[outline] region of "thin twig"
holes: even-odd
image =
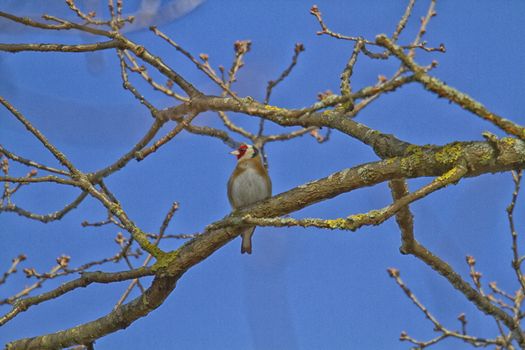
[[[139,66],[137,60],[132,56],[128,50],[124,50],[125,55],[131,63],[133,67],[131,67],[125,62],[124,58],[119,55],[121,63],[121,65],[133,72],[137,73],[149,84],[153,87],[153,89],[161,92],[168,96],[172,97],[180,101],[188,103],[189,99],[178,94],[169,88],[154,81],[147,72],[147,69],[143,66]],[[136,88],[133,88],[135,91],[131,90],[132,86],[129,82],[127,78],[127,74],[123,75],[123,80],[126,88],[130,90],[139,100],[142,104],[142,101],[146,101],[143,96],[136,91]],[[148,107],[153,113],[153,109],[150,106],[152,105],[150,103]]]
[[[72,210],[76,208],[87,196],[87,192],[82,192],[77,198],[60,210],[45,215],[33,213],[13,204],[8,204],[5,206],[0,206],[0,212],[4,211],[7,212],[12,212],[30,219],[40,221],[46,223],[59,220]]]
[[[409,0],[409,4],[408,4],[402,17],[398,23],[394,32],[391,38],[393,42],[397,42],[399,36],[406,26],[407,23],[412,12],[413,8],[415,4],[415,0]]]
[[[73,174],[78,174],[79,172],[67,158],[64,154],[59,151],[56,147],[52,145],[42,133],[36,128],[17,110],[10,104],[7,100],[0,96],[0,103],[17,119],[24,125],[26,129],[38,139],[43,145],[47,149],[52,153],[55,158]]]
[[[340,85],[341,95],[350,95],[352,91],[350,81],[351,75],[352,77],[354,67],[357,61],[358,56],[361,51],[364,44],[363,40],[359,40],[355,43],[353,51],[340,77],[341,81]],[[348,101],[352,104],[352,108],[345,108],[351,110],[353,107],[353,101]]]
[[[47,171],[53,173],[66,176],[71,175],[67,172],[62,170],[47,166],[41,164],[29,159],[24,158],[13,153],[4,148],[1,144],[0,147],[0,154],[2,154],[8,158],[12,160],[28,166]]]
[[[166,121],[161,118],[155,118],[155,119],[149,130],[148,130],[139,142],[135,145],[125,154],[117,160],[104,168],[99,170],[95,173],[91,174],[92,178],[98,180],[108,176],[120,170],[130,162],[136,156],[137,152],[144,148],[155,136],[161,128],[166,122]]]
[[[400,339],[402,340],[409,341],[414,344],[419,346],[420,349],[433,345],[448,337],[456,338],[475,346],[502,345],[502,341],[498,338],[494,339],[482,338],[467,335],[466,332],[459,333],[445,328],[429,311],[417,298],[415,295],[401,279],[399,270],[390,267],[387,271],[389,276],[393,278],[398,286],[402,289],[405,294],[423,313],[427,319],[431,321],[434,326],[434,330],[441,333],[441,335],[429,341],[424,342],[418,341],[410,337],[404,331],[401,335]]]
[[[121,71],[121,77],[123,82],[123,86],[126,90],[130,91],[137,100],[142,104],[148,108],[154,116],[157,112],[157,108],[151,103],[141,94],[138,91],[129,81],[127,70],[128,67],[125,61],[124,57],[123,50],[117,50],[117,55],[119,59]],[[126,54],[128,54],[126,50]]]
[[[225,91],[233,98],[240,102],[237,95],[229,89],[227,85],[212,71],[208,69],[192,55],[169,37],[154,26],[149,28],[158,36],[163,39],[189,59],[195,64],[197,68],[203,72],[224,91]]]
[[[20,44],[0,44],[0,51],[10,52],[13,53],[29,51],[46,52],[90,52],[118,48],[123,48],[123,44],[117,40],[110,40],[106,41],[90,44],[78,44],[70,45],[53,43],[53,44],[34,43]]]
[[[24,261],[27,257],[23,254],[19,254],[18,256],[12,259],[12,263],[10,267],[7,271],[3,273],[2,277],[0,279],[0,285],[5,283],[8,277],[13,274],[17,272],[17,267],[20,262]]]
[[[521,268],[521,260],[519,255],[518,246],[518,234],[515,227],[514,220],[514,210],[517,201],[521,183],[522,175],[522,169],[517,171],[512,171],[512,176],[514,184],[514,190],[512,195],[512,199],[509,205],[506,209],[512,240],[512,251],[513,253],[512,266],[519,284],[522,290],[525,291],[525,282]]]
[[[25,311],[30,307],[49,300],[55,299],[73,290],[81,287],[85,287],[92,283],[112,283],[149,275],[153,275],[152,267],[141,267],[141,268],[119,272],[84,272],[80,278],[67,282],[52,290],[39,295],[19,300],[14,304],[12,310],[0,317],[0,327],[12,319],[21,312]]]
[[[298,61],[298,58],[301,52],[305,51],[304,45],[301,43],[296,43],[294,49],[294,53],[292,57],[292,60],[290,64],[280,75],[276,80],[272,80],[268,81],[266,91],[264,102],[265,106],[269,103],[272,92],[274,87],[284,80],[291,73],[293,69],[296,65]],[[261,118],[257,135],[259,138],[263,135],[265,119]]]
[[[473,113],[477,116],[490,122],[502,130],[519,138],[525,141],[525,128],[488,110],[485,106],[473,99],[469,96],[459,91],[436,78],[429,75],[424,68],[416,64],[414,60],[404,52],[402,48],[394,43],[384,35],[377,35],[376,42],[380,45],[386,48],[394,55],[410,70],[414,73],[414,78],[426,87],[425,88],[441,97],[457,104],[461,107]]]
[[[74,0],[67,0],[65,1],[68,7],[80,18],[86,21],[87,23],[95,25],[105,25],[109,26],[110,25],[110,21],[106,21],[98,20],[94,19],[96,13],[92,12],[91,12],[87,14],[83,12],[78,8],[74,2]]]
[[[292,60],[289,66],[281,73],[277,79],[268,81],[267,85],[265,98],[264,100],[264,104],[268,104],[274,87],[276,86],[289,76],[293,69],[297,64],[299,55],[305,51],[304,45],[301,43],[296,43],[294,49],[294,53],[292,57]]]
[[[421,25],[416,36],[411,44],[414,48],[410,48],[408,56],[413,58],[415,54],[415,48],[420,46],[421,39],[425,34],[429,23],[431,18],[437,15],[435,10],[436,0],[431,0],[427,13],[421,20]],[[441,45],[444,48],[445,47]]]
[[[253,141],[256,139],[256,136],[250,132],[243,128],[233,123],[229,117],[227,116],[225,112],[219,110],[218,114],[221,119],[226,127],[230,130],[243,136]]]
[[[137,152],[135,156],[138,161],[142,160],[149,155],[157,151],[157,149],[171,140],[183,130],[187,128],[191,123],[199,114],[191,114],[185,118],[180,121],[175,127],[164,136],[158,140],[150,147]]]
[[[154,245],[158,245],[162,239],[168,226],[173,218],[174,214],[178,210],[179,206],[178,202],[174,202],[170,208],[163,221],[161,225],[159,230],[159,234],[155,238]],[[140,279],[136,278],[129,284],[126,290],[120,298],[114,307],[115,310],[122,305],[129,295],[136,284],[137,285]],[[149,254],[144,261],[142,265],[144,267],[148,265],[152,258],[152,254]]]

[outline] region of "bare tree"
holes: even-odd
[[[458,317],[460,329],[455,330],[445,326],[420,302],[403,281],[398,270],[392,267],[388,272],[398,285],[429,320],[437,333],[436,338],[424,341],[416,339],[403,332],[400,337],[421,349],[437,343],[446,338],[454,338],[476,347],[494,346],[500,349],[525,348],[525,335],[521,329],[522,305],[525,287],[521,266],[524,258],[520,255],[513,215],[525,160],[525,128],[492,112],[470,96],[448,85],[432,74],[437,62],[422,66],[415,59],[416,53],[444,53],[444,44],[430,46],[423,40],[429,22],[436,15],[435,0],[430,0],[416,36],[410,42],[400,43],[400,37],[411,17],[416,0],[410,0],[391,35],[380,34],[373,38],[346,35],[331,30],[316,5],[309,10],[321,28],[316,34],[354,43],[353,49],[341,74],[339,92],[320,92],[318,100],[303,108],[293,109],[270,104],[273,89],[291,74],[305,48],[296,43],[291,62],[276,79],[268,82],[264,101],[240,96],[233,87],[250,47],[250,41],[237,41],[234,46],[235,54],[230,67],[213,67],[207,54],[194,55],[156,27],[151,27],[152,36],[165,41],[191,62],[221,90],[220,96],[216,96],[201,90],[146,47],[131,40],[124,34],[135,18],[123,16],[123,0],[109,0],[109,17],[81,8],[72,0],[66,0],[67,7],[78,19],[72,20],[44,14],[40,20],[0,11],[0,17],[19,25],[45,31],[75,31],[95,37],[97,41],[80,44],[50,43],[16,43],[0,44],[0,52],[75,52],[114,51],[120,64],[123,87],[152,114],[151,125],[140,141],[108,166],[89,173],[83,172],[24,115],[23,106],[16,106],[1,96],[0,103],[59,163],[57,167],[11,152],[8,139],[0,147],[3,190],[0,212],[10,212],[45,223],[62,219],[87,198],[95,199],[107,212],[107,218],[98,222],[82,222],[84,226],[115,225],[123,231],[114,238],[120,249],[112,256],[71,268],[69,255],[58,256],[56,266],[46,273],[31,267],[22,271],[35,282],[1,301],[0,305],[11,304],[11,309],[0,317],[0,327],[32,307],[91,284],[130,281],[129,286],[110,313],[93,321],[50,334],[11,341],[6,349],[55,349],[75,346],[91,348],[97,339],[124,328],[161,306],[185,272],[211,255],[237,236],[245,225],[280,227],[301,226],[332,230],[355,231],[364,226],[378,225],[395,216],[401,237],[401,253],[412,255],[441,275],[482,312],[495,320],[500,335],[492,338],[473,335],[467,331],[465,314]],[[345,169],[302,185],[246,208],[239,210],[193,234],[167,234],[166,230],[178,207],[176,201],[169,209],[157,233],[148,232],[136,224],[106,183],[106,179],[118,172],[125,171],[131,162],[144,160],[184,131],[197,136],[217,138],[232,148],[239,145],[238,136],[247,139],[262,149],[269,143],[310,135],[320,143],[328,141],[332,129],[362,142],[374,151],[380,160]],[[474,257],[467,257],[471,282],[462,277],[452,266],[416,240],[410,204],[465,178],[496,172],[512,172],[515,188],[507,211],[512,241],[512,269],[520,286],[514,294],[502,290],[494,283],[489,284],[489,291],[483,288],[480,272],[476,271]],[[422,145],[413,144],[355,121],[355,117],[383,95],[394,92],[407,84],[420,84],[428,91],[491,123],[509,136],[500,139],[488,132],[484,134],[486,141],[454,142],[443,145]],[[288,215],[306,207],[356,189],[374,186],[388,181],[393,202],[385,207],[344,217],[296,219]],[[76,188],[78,196],[57,211],[46,214],[34,213],[17,204],[16,193],[37,182]],[[352,77],[357,60],[390,60],[399,64],[397,70],[358,90],[353,87]],[[131,75],[144,80],[151,88],[173,99],[172,107],[161,109],[153,104],[130,80]],[[238,113],[261,120],[257,133],[246,130],[232,121],[228,113]],[[206,112],[215,112],[223,123],[221,128],[199,125],[193,122]],[[69,281],[50,291],[33,295],[34,290],[51,279],[71,275]],[[26,256],[22,254],[13,259],[11,265],[0,279],[0,286],[25,262]],[[172,251],[159,249],[159,241],[169,238],[187,239],[183,245]],[[413,191],[409,191],[406,179],[433,177],[431,182]],[[124,268],[118,272],[93,271],[110,262],[121,262]],[[265,133],[265,122],[282,126],[282,133],[272,134]],[[147,255],[140,267],[133,267],[130,258]],[[130,292],[135,287],[140,289],[140,296],[126,303]],[[152,275],[153,282],[147,287],[140,279]],[[25,176],[10,175],[22,170],[26,172]],[[161,135],[164,126],[171,126],[171,130]]]

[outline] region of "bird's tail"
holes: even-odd
[[[251,254],[252,252],[252,243],[251,239],[255,229],[255,225],[254,227],[249,227],[244,230],[241,234],[242,241],[241,248],[241,254],[248,253],[246,254]]]

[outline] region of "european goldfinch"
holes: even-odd
[[[229,201],[233,209],[241,208],[265,199],[271,196],[272,188],[272,184],[262,160],[259,150],[254,146],[245,144],[241,144],[238,149],[230,153],[237,157],[237,164],[228,182],[228,195]],[[255,227],[247,227],[241,234],[242,239],[241,250],[242,254],[246,253],[251,254],[252,250],[251,240]]]

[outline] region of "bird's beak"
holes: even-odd
[[[230,154],[237,156],[240,154],[238,150],[233,150],[235,151],[230,152]]]

